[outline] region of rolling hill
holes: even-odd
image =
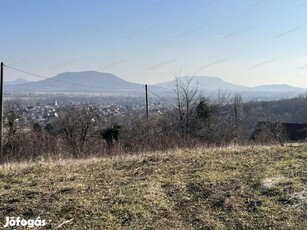
[[[249,93],[258,92],[302,92],[306,91],[306,89],[295,87],[285,84],[278,84],[262,85],[254,87],[248,87],[227,82],[218,77],[204,76],[195,76],[193,77],[182,77],[178,78],[184,82],[185,82],[185,78],[189,78],[188,79],[192,78],[200,84],[202,90],[209,91],[223,90],[241,92],[251,92]],[[155,85],[157,86],[166,88],[170,88],[174,83],[174,80],[165,82],[161,83]]]
[[[201,88],[204,90],[213,90],[211,91],[219,90],[240,91],[245,91],[249,90],[249,88],[244,86],[234,84],[224,81],[220,78],[216,77],[204,76],[196,76],[192,78],[195,79],[194,80],[200,83]],[[165,82],[161,83],[155,85],[157,86],[167,88],[171,87],[171,86],[174,82],[174,80]],[[180,77],[179,79],[183,81],[184,83],[185,79],[186,78],[190,78],[192,77]]]
[[[18,85],[28,83],[30,83],[30,81],[23,79],[17,79],[13,81],[9,81],[5,82],[4,83],[5,86],[10,85]]]
[[[20,79],[13,82],[5,82],[5,90],[16,92],[75,92],[79,93],[90,92],[143,92],[144,88],[144,85],[127,81],[113,74],[93,71],[85,71],[81,72],[68,72],[62,73],[48,79],[34,82],[27,82],[24,80]],[[296,95],[307,90],[304,89],[283,84],[263,85],[255,87],[248,87],[227,82],[218,77],[200,76],[196,76],[192,79],[200,83],[201,89],[207,92],[220,90],[234,92],[246,93],[252,97],[261,94],[268,94],[289,93]],[[158,92],[172,92],[171,86],[174,82],[174,80],[152,85],[150,86],[150,90]],[[184,82],[186,77],[179,78]]]
[[[104,73],[93,71],[85,71],[83,72],[68,72],[59,74],[52,78],[39,81],[22,84],[14,85],[7,85],[6,89],[10,90],[27,91],[53,92],[96,92],[115,91],[122,90],[120,91],[139,90],[143,90],[143,85],[129,82],[122,79],[112,74],[108,73]]]
[[[273,92],[275,91],[279,92],[284,91],[289,92],[293,91],[302,92],[307,90],[302,88],[296,87],[295,87],[285,84],[276,84],[274,85],[262,85],[251,88],[252,91],[259,91],[257,92],[264,91],[269,92],[269,91]]]

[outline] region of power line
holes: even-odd
[[[148,89],[148,93],[149,92],[155,96],[161,99],[162,100],[164,100],[164,98],[163,98],[157,94],[152,91]]]

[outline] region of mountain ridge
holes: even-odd
[[[79,72],[66,72],[58,74],[55,76],[44,80],[17,85],[8,85],[7,88],[13,90],[38,91],[44,91],[67,92],[82,92],[122,90],[133,90],[138,89],[143,87],[143,85],[131,82],[124,80],[117,76],[110,73],[105,73],[94,71],[83,71]]]
[[[286,91],[303,91],[307,90],[299,87],[295,87],[287,84],[269,84],[267,85],[261,85],[254,87],[251,88],[251,90],[256,91],[281,91],[279,90]]]
[[[90,71],[68,72],[61,73],[51,78],[33,82],[30,82],[23,79],[18,79],[12,82],[6,82],[4,85],[6,90],[16,91],[20,91],[61,92],[98,92],[121,91],[144,91],[144,85],[142,84],[134,83],[123,79],[111,73],[99,72],[91,70]],[[297,92],[302,92],[307,90],[305,89],[284,84],[276,84],[262,85],[254,87],[249,87],[235,84],[225,81],[219,77],[211,76],[187,76],[178,78],[184,82],[184,78],[192,78],[201,84],[201,90],[211,91],[222,90],[241,92]],[[150,84],[151,89],[159,91],[170,91],[174,80],[173,80],[151,85]]]
[[[225,81],[218,77],[210,76],[192,76],[194,77],[189,76],[186,76],[182,77],[177,78],[184,83],[186,79],[190,79],[192,78],[196,81],[200,83],[200,88],[204,90],[216,90],[223,89],[235,91],[242,91],[247,90],[250,88],[249,87],[238,85],[231,83]],[[156,84],[157,86],[164,87],[168,87],[173,84],[175,80],[171,80],[171,81],[164,82]]]
[[[6,81],[5,80],[4,85],[17,85],[21,84],[30,83],[30,81],[24,79],[18,78],[18,79],[11,81]]]
[[[210,76],[186,76],[182,77],[177,78],[184,83],[185,82],[185,78],[189,79],[193,78],[196,81],[200,83],[200,88],[203,90],[215,91],[216,90],[225,90],[243,92],[267,92],[272,91],[276,92],[285,91],[289,92],[294,91],[303,92],[301,91],[306,91],[306,89],[292,86],[287,84],[275,84],[261,85],[253,87],[249,87],[235,84],[225,81],[218,77]],[[174,84],[175,80],[170,80],[172,81],[168,81],[156,84],[154,85],[158,86],[168,88],[166,87],[171,87],[172,84]]]

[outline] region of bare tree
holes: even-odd
[[[14,154],[18,155],[20,151],[20,147],[19,134],[21,130],[20,127],[20,121],[21,115],[20,111],[17,106],[12,103],[8,103],[10,104],[6,104],[4,112],[4,138],[4,145],[3,147],[5,156],[6,155],[14,155]]]
[[[54,118],[53,125],[57,128],[63,139],[70,148],[74,155],[79,155],[84,154],[85,148],[88,143],[90,139],[99,135],[98,128],[96,125],[98,117],[97,113],[95,109],[84,105],[85,106],[74,106],[70,107],[65,111],[59,113],[58,118]]]
[[[181,135],[185,137],[186,135],[190,133],[191,123],[192,125],[193,120],[196,116],[196,108],[200,100],[200,84],[192,77],[184,76],[186,77],[181,77],[177,74],[173,73],[174,78],[175,78],[174,82],[172,86],[176,96],[176,102],[179,118],[179,123]]]
[[[242,119],[243,115],[243,110],[242,99],[239,93],[233,95],[229,92],[220,90],[211,96],[210,105],[210,112],[211,118],[208,129],[209,134],[207,139],[211,142],[215,144],[222,145],[231,143],[236,142],[242,142],[245,140],[243,132],[243,123]]]
[[[236,125],[242,118],[243,114],[243,107],[242,98],[240,94],[239,93],[235,93],[233,97],[233,105],[235,121]]]

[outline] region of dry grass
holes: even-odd
[[[60,229],[307,229],[306,190],[307,172],[306,174],[307,146],[289,146],[261,146],[182,150],[178,150],[170,152],[100,159],[94,158],[86,160],[65,160],[53,162],[42,162],[30,164],[7,164],[0,167],[0,217],[11,216],[20,216],[26,218],[35,218],[39,216],[48,221],[47,229],[52,229],[64,222]],[[267,187],[268,180],[271,184]]]

